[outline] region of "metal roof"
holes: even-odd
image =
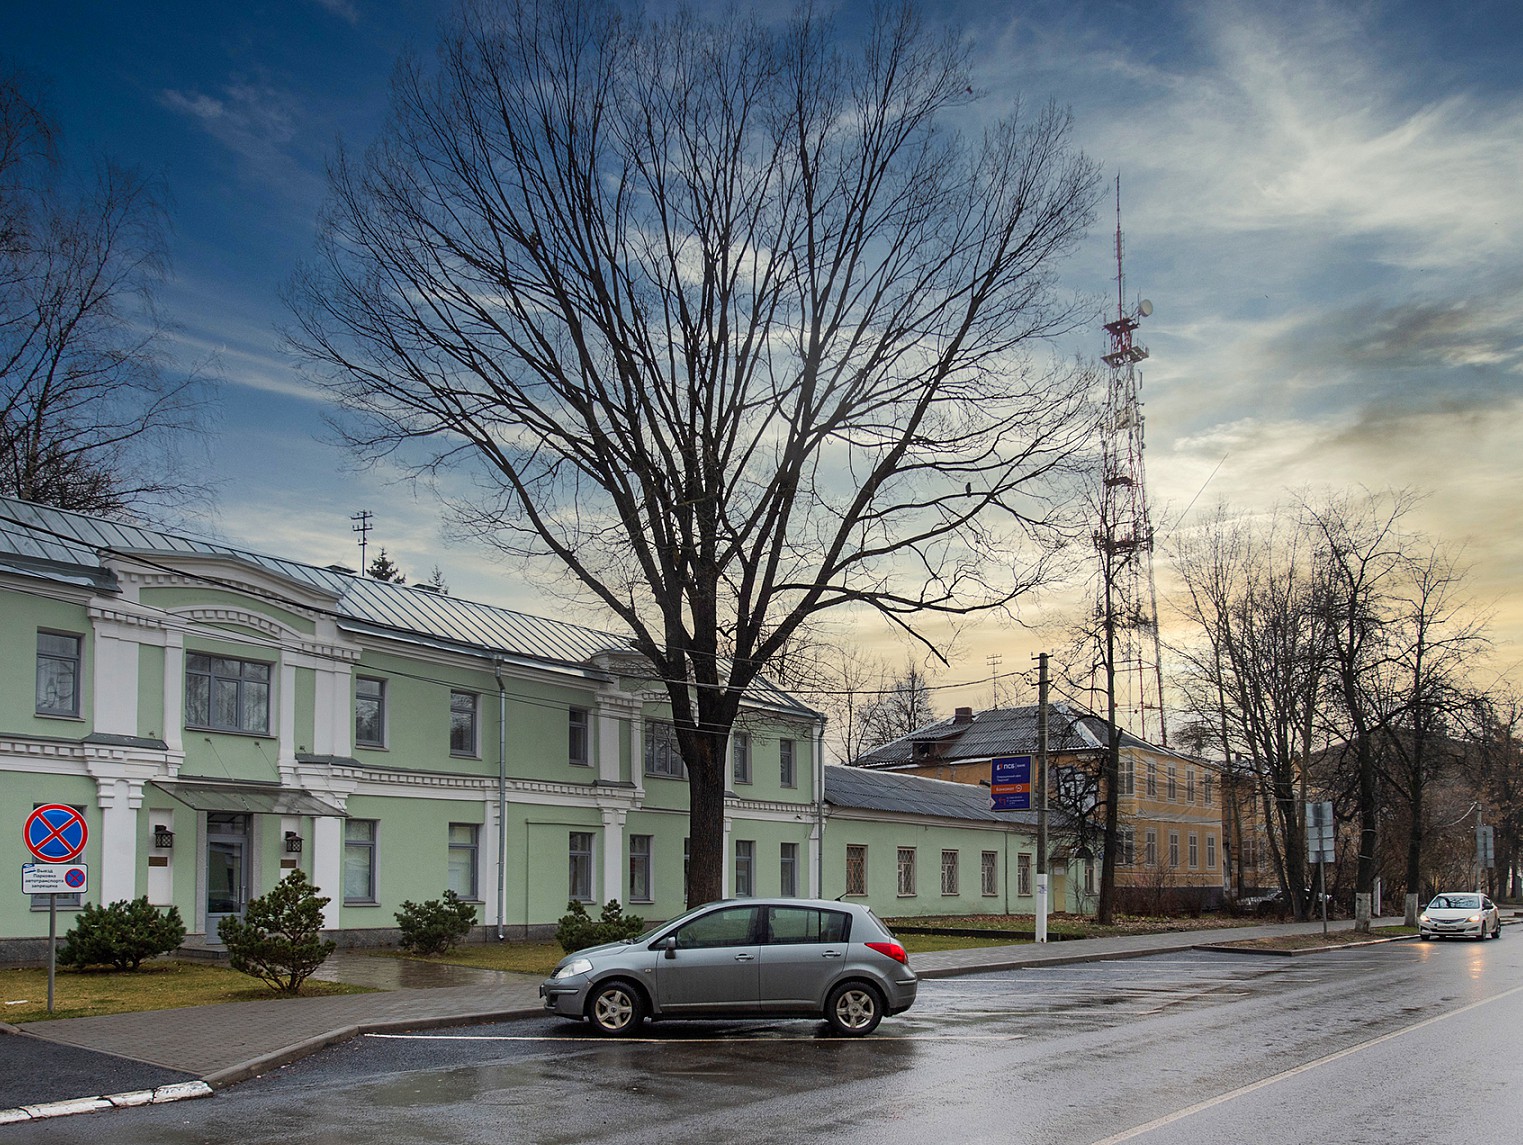
[[[1035,828],[1036,812],[995,812],[990,809],[990,795],[986,789],[970,784],[950,782],[918,776],[839,765],[825,765],[824,801],[838,807],[872,811],[904,813]],[[1067,820],[1059,812],[1049,811],[1054,823]]]
[[[1036,704],[1018,707],[986,710],[936,721],[864,754],[856,762],[857,767],[879,769],[931,762],[979,761],[1007,755],[1034,754],[1038,751],[1038,709]],[[1060,703],[1048,705],[1048,747],[1051,754],[1097,751],[1105,748],[1106,722],[1098,716]],[[1173,755],[1178,754],[1142,740],[1122,730],[1122,746]]]
[[[110,592],[117,586],[105,560],[112,555],[151,565],[159,553],[170,568],[176,555],[235,559],[333,599],[332,614],[344,629],[451,648],[470,654],[521,657],[532,661],[582,668],[600,652],[638,656],[629,636],[507,609],[463,598],[271,556],[229,544],[112,521],[0,496],[0,569],[71,583],[86,583]],[[802,714],[814,714],[789,694],[766,680],[757,680],[747,694],[750,702]],[[285,602],[310,611],[310,602]]]

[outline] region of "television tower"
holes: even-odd
[[[1094,540],[1101,559],[1102,584],[1101,617],[1105,626],[1108,659],[1114,678],[1109,687],[1111,708],[1123,707],[1136,713],[1138,735],[1167,747],[1162,690],[1161,660],[1153,560],[1154,539],[1145,484],[1144,427],[1137,365],[1148,357],[1148,350],[1133,340],[1141,320],[1152,315],[1152,302],[1142,298],[1131,313],[1126,308],[1120,202],[1120,175],[1116,179],[1116,318],[1104,325],[1109,337],[1109,352],[1101,357],[1109,369],[1106,403],[1102,425],[1102,478],[1099,525]]]

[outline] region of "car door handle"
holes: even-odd
[[[755,957],[752,953],[738,953],[734,956],[734,960],[738,962],[746,962],[753,961]]]
[[[822,957],[838,959],[843,957],[843,952],[838,950],[827,950],[822,953]]]

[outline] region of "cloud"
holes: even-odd
[[[312,0],[318,7],[346,21],[351,25],[358,25],[360,21],[359,13],[355,6],[347,0]]]
[[[238,159],[245,175],[303,200],[314,200],[321,183],[320,176],[303,165],[295,153],[303,145],[302,126],[305,118],[299,100],[292,94],[267,83],[239,80],[226,85],[218,95],[169,89],[160,93],[160,104],[192,121]]]

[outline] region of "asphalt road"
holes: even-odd
[[[104,1132],[114,1144],[353,1142],[369,1145],[486,1142],[862,1142],[883,1143],[1004,1142],[1057,1145],[1336,1141],[1343,1145],[1408,1138],[1479,1145],[1523,1141],[1523,1060],[1516,1041],[1523,1024],[1523,934],[1485,943],[1398,943],[1293,959],[1200,953],[926,981],[916,1008],[861,1041],[827,1037],[817,1022],[650,1026],[648,1039],[619,1043],[591,1037],[582,1025],[541,1018],[402,1037],[363,1037],[202,1101],[68,1118],[22,1127],[26,1142],[98,1142]]]

